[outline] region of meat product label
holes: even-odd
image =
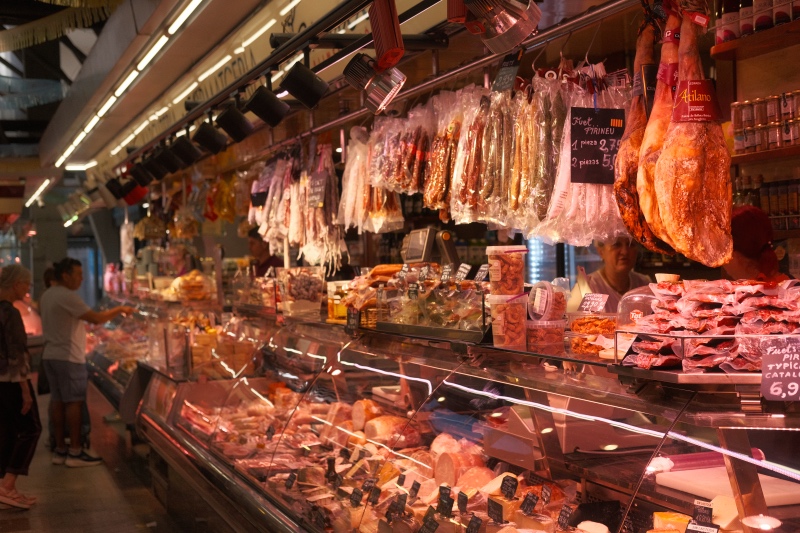
[[[703,533],[719,533],[719,526],[714,524],[701,524],[691,523],[687,526],[686,531],[688,533],[692,532]]]
[[[721,115],[711,80],[685,80],[678,83],[675,93],[672,122],[711,122],[718,121]]]
[[[605,184],[610,185],[614,183],[614,164],[621,139],[624,131],[625,113],[624,109],[601,109],[575,107],[571,108],[571,155],[571,183]]]
[[[678,63],[660,63],[657,75],[657,79],[672,87],[674,94],[678,81]]]
[[[762,364],[762,373],[761,394],[765,399],[775,401],[800,401],[800,347],[795,338],[784,337],[782,338],[766,338],[761,340]]]

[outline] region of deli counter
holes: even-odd
[[[342,326],[288,319],[269,331],[255,376],[234,372],[232,379],[178,379],[166,372],[153,373],[137,414],[137,429],[150,446],[155,492],[170,510],[180,507],[184,492],[200,499],[208,509],[208,519],[219,531],[407,531],[488,532],[524,530],[646,532],[652,530],[703,531],[714,522],[720,531],[800,530],[800,474],[796,454],[800,416],[796,404],[758,401],[758,383],[751,378],[712,383],[672,383],[633,373],[621,375],[605,363],[519,353],[460,343],[362,331],[349,335]]]

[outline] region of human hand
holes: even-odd
[[[25,415],[29,412],[32,407],[33,403],[33,397],[31,393],[29,385],[27,380],[20,382],[22,393],[22,405],[21,414]]]

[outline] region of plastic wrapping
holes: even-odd
[[[491,101],[485,90],[477,87],[473,87],[462,90],[462,100],[465,110],[462,126],[463,132],[459,139],[454,167],[451,191],[450,209],[453,220],[458,224],[470,223],[478,220],[477,211],[480,189],[483,147],[483,138],[489,116]]]
[[[449,92],[442,92],[432,100],[431,108],[436,119],[436,129],[431,137],[428,155],[424,171],[423,201],[425,206],[430,209],[439,211],[442,221],[449,221],[451,216],[449,207],[452,188],[454,180],[454,169],[457,147],[462,133],[463,113],[463,106],[459,105],[457,93]]]

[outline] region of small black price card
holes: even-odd
[[[418,278],[420,282],[423,281],[427,280],[429,275],[430,275],[430,267],[429,265],[425,265],[420,269],[419,278]]]
[[[364,481],[364,482],[362,486],[362,491],[365,493],[369,492],[374,487],[377,480],[374,478],[369,478]]]
[[[461,282],[465,280],[471,270],[471,265],[464,263],[459,266],[455,278],[457,282]]]
[[[321,172],[316,172],[310,177],[308,185],[308,208],[323,208],[326,194],[328,174],[327,173]]]
[[[324,513],[320,507],[315,505],[310,512],[310,516],[312,523],[320,529],[324,529],[326,525],[326,521]]]
[[[439,491],[440,498],[444,496],[445,497],[449,497],[451,493],[451,488],[445,485],[441,485],[443,486],[440,486]]]
[[[528,492],[525,497],[522,503],[520,508],[523,513],[529,516],[534,514],[536,505],[539,499],[537,495],[533,494],[532,492]]]
[[[329,482],[333,481],[336,475],[335,466],[335,457],[327,457],[327,469],[326,478]]]
[[[408,495],[404,493],[403,493],[398,496],[396,500],[396,504],[399,509],[401,513],[404,512],[406,505],[407,505]]]
[[[287,489],[291,489],[296,481],[297,480],[297,476],[296,472],[291,472],[285,482],[285,486]]]
[[[473,515],[468,524],[466,531],[466,533],[479,533],[482,524],[482,520],[478,517]]]
[[[444,518],[449,518],[452,516],[452,512],[454,503],[454,499],[448,495],[440,495],[439,502],[437,508],[437,512]]]
[[[420,489],[421,485],[418,481],[415,480],[412,484],[412,485],[409,491],[409,494],[412,499],[417,497],[419,489]]]
[[[633,522],[630,516],[625,516],[623,523],[622,532],[625,533],[636,533],[635,529],[633,525]]]
[[[506,55],[500,66],[499,70],[492,86],[492,92],[498,92],[509,91],[513,89],[515,85],[516,77],[519,68],[523,50]]]
[[[266,431],[266,437],[268,441],[272,441],[273,438],[276,432],[274,425],[270,425]]]
[[[340,457],[341,457],[345,460],[349,460],[350,456],[350,450],[344,447],[342,447],[339,452]]]
[[[608,299],[608,295],[599,293],[588,293],[583,298],[577,310],[585,312],[602,312],[605,308],[606,303]]]
[[[503,515],[503,509],[500,503],[493,499],[488,500],[487,512],[488,516],[495,522],[501,524],[505,522]]]
[[[544,505],[548,505],[550,502],[552,494],[552,490],[550,486],[548,484],[544,484],[542,488],[541,497],[541,498],[544,503]]]
[[[614,166],[617,153],[624,129],[625,113],[623,109],[601,109],[577,107],[572,107],[571,112],[571,183],[614,184]]]
[[[458,508],[461,513],[466,513],[468,504],[468,495],[462,491],[458,494],[457,498],[457,502]]]
[[[762,358],[762,371],[761,396],[767,400],[787,402],[800,400],[800,340],[794,337],[785,337],[765,336],[759,341]]]
[[[333,485],[335,489],[338,489],[343,483],[343,478],[340,474],[336,474],[336,475],[333,480]]]
[[[488,264],[484,264],[479,267],[474,279],[476,282],[480,282],[485,280],[489,272],[489,266]]]
[[[503,478],[501,485],[501,492],[506,499],[510,500],[514,499],[518,485],[518,481],[516,477],[510,475]]]
[[[563,530],[569,530],[569,524],[570,518],[573,512],[573,508],[569,507],[568,505],[564,505],[561,510],[559,514],[557,522],[559,527]]]
[[[436,510],[431,506],[429,506],[423,518],[423,523],[435,518]]]
[[[435,518],[426,519],[423,523],[423,526],[419,529],[419,533],[434,533],[438,529],[439,525]]]
[[[712,522],[713,506],[711,502],[702,500],[695,499],[694,502],[693,518],[695,522],[702,524],[711,524]]]
[[[397,485],[401,487],[404,486],[405,482],[406,476],[405,474],[400,474],[398,478]]]
[[[442,283],[448,283],[452,275],[453,267],[453,263],[442,266],[442,270],[441,279]]]
[[[360,324],[360,312],[356,309],[352,307],[347,307],[347,323],[346,325],[348,329],[353,331],[357,330]]]
[[[368,503],[374,506],[378,504],[381,492],[380,488],[378,487],[373,486],[369,494]]]
[[[408,286],[407,295],[409,299],[410,300],[414,301],[418,299],[419,291],[419,287],[418,283],[409,283]]]
[[[354,488],[351,494],[350,498],[350,502],[353,507],[357,507],[361,505],[361,503],[363,496],[363,492],[358,488]]]
[[[700,533],[719,533],[720,526],[714,524],[708,523],[701,524],[690,522],[687,527],[686,530],[687,533],[695,532]]]

